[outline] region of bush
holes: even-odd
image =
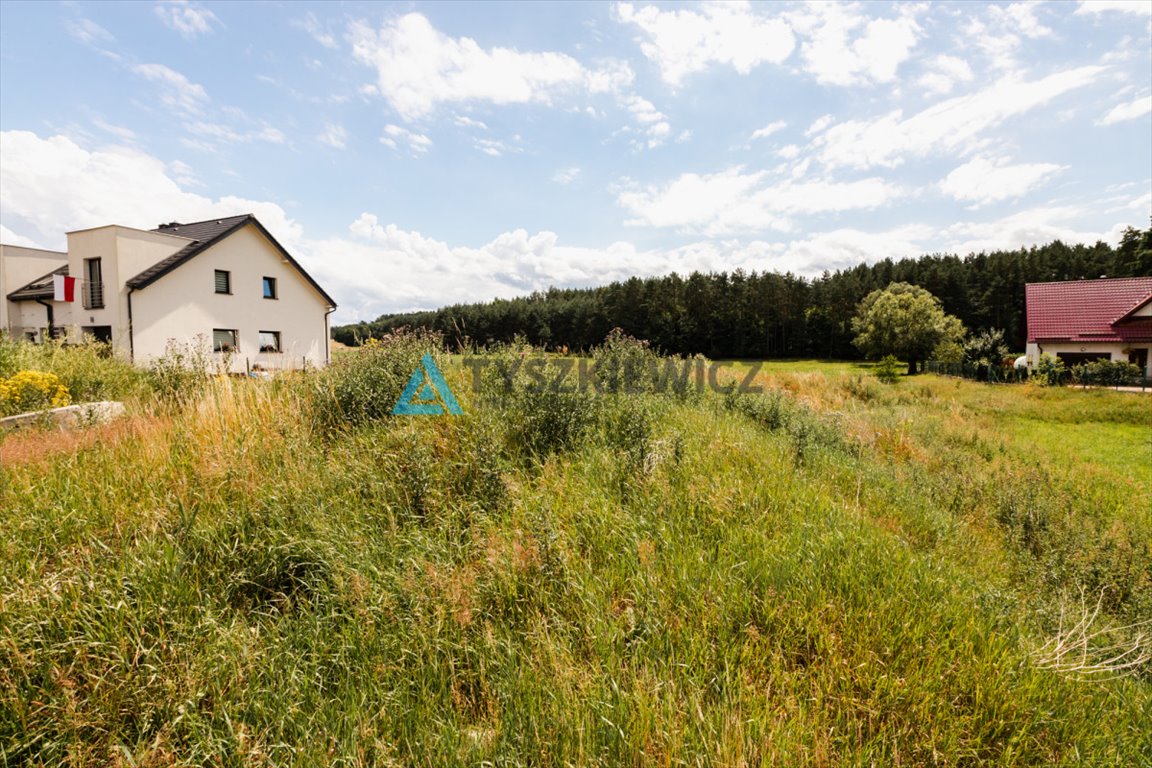
[[[636,394],[655,391],[661,358],[650,346],[649,342],[629,336],[621,328],[615,328],[608,335],[603,343],[593,351],[596,379],[601,391],[608,393],[626,393]]]
[[[980,380],[989,380],[1001,373],[1005,360],[1009,358],[1010,352],[1001,330],[994,329],[984,331],[970,338],[963,346],[963,361],[975,369],[975,377]]]
[[[145,374],[122,357],[117,355],[109,344],[88,338],[83,344],[67,344],[60,340],[50,340],[42,344],[36,344],[8,339],[0,340],[0,376],[11,375],[21,369],[39,370],[55,374],[68,389],[73,402],[82,402],[113,399],[120,400],[145,392],[148,384]]]
[[[153,361],[148,372],[149,381],[156,395],[165,403],[176,404],[182,403],[200,391],[209,376],[213,363],[205,335],[199,335],[195,342],[184,344],[171,339],[167,343],[164,354]]]
[[[888,384],[896,384],[899,380],[899,374],[902,366],[899,360],[893,355],[888,355],[881,359],[876,369],[876,376],[882,382]]]
[[[403,390],[425,354],[431,354],[435,359],[443,354],[442,337],[440,333],[402,328],[379,339],[370,339],[358,350],[337,357],[325,372],[312,379],[311,399],[318,422],[323,426],[357,425],[386,418],[390,415]]]
[[[68,389],[55,374],[41,371],[26,370],[19,372],[7,379],[0,379],[0,416],[5,416],[66,406],[72,401]]]
[[[552,454],[575,450],[597,422],[601,405],[600,400],[589,392],[559,390],[548,387],[539,388],[519,387],[504,401],[508,436],[514,450],[529,458],[542,459]]]
[[[4,331],[0,328],[0,379],[13,375],[22,369],[23,351],[27,344],[13,339]]]
[[[1063,383],[1067,374],[1062,360],[1047,354],[1041,354],[1035,372],[1034,380],[1042,386],[1057,386]]]
[[[1074,383],[1081,385],[1104,386],[1110,387],[1117,386],[1140,386],[1144,378],[1144,371],[1137,365],[1124,361],[1099,360],[1088,363],[1071,367],[1071,376]]]

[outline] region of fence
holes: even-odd
[[[1050,365],[1041,370],[1016,368],[1009,363],[999,366],[966,362],[954,363],[930,361],[923,366],[926,372],[992,383],[1020,383],[1034,377],[1047,380],[1049,384],[1101,387],[1137,387],[1144,389],[1152,388],[1152,379],[1148,378],[1144,370],[1135,365],[1119,361],[1103,361],[1065,368],[1061,365]]]
[[[995,383],[1015,383],[1027,380],[1029,373],[1027,369],[1018,369],[1010,365],[1002,366],[961,362],[955,363],[932,361],[925,363],[925,372],[943,375],[961,377],[979,381]]]

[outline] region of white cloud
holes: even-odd
[[[287,138],[283,132],[277,128],[269,126],[246,131],[238,131],[224,124],[199,121],[191,123],[187,126],[189,132],[210,141],[227,144],[262,142],[271,144],[282,145],[287,143]]]
[[[0,134],[0,207],[7,227],[49,248],[63,248],[65,231],[115,223],[149,230],[166,221],[194,221],[251,211],[289,248],[300,239],[301,229],[278,204],[229,196],[213,199],[185,191],[168,175],[170,170],[160,160],[134,149],[119,147],[88,150],[62,135],[43,139],[28,131],[6,131]]]
[[[474,128],[482,130],[487,130],[488,126],[482,121],[471,118],[467,116],[458,115],[453,118],[454,123],[459,127]]]
[[[835,118],[830,114],[825,114],[813,122],[805,132],[805,136],[812,136],[821,132],[827,128],[830,125],[835,122]]]
[[[347,136],[346,131],[343,126],[339,124],[327,123],[323,131],[318,137],[318,141],[330,147],[341,150],[345,148]]]
[[[474,141],[473,146],[481,152],[492,157],[500,157],[510,152],[519,152],[518,148],[512,147],[499,140],[483,138],[479,138]]]
[[[901,194],[899,188],[879,178],[871,178],[852,182],[812,181],[799,183],[791,181],[771,183],[766,172],[745,173],[738,167],[710,175],[683,174],[667,185],[625,190],[618,193],[617,202],[633,216],[626,224],[667,228],[716,236],[740,232],[772,230],[787,231],[792,227],[791,216],[876,208]]]
[[[358,21],[350,27],[353,55],[357,61],[375,68],[377,77],[374,88],[406,121],[428,116],[439,104],[484,101],[497,104],[550,103],[564,92],[615,93],[632,81],[632,73],[625,63],[609,63],[598,70],[589,70],[567,54],[552,52],[521,52],[514,49],[497,47],[485,50],[468,37],[452,38],[435,29],[426,17],[418,13],[410,13],[385,23],[378,31]]]
[[[115,41],[114,36],[107,30],[92,20],[85,18],[65,19],[65,27],[74,38],[85,44],[94,46],[98,43],[105,43]]]
[[[909,58],[921,31],[913,16],[918,10],[917,6],[904,6],[899,16],[891,19],[870,19],[860,12],[860,5],[826,2],[807,5],[802,10],[787,15],[797,32],[808,38],[800,47],[804,70],[815,77],[819,83],[843,86],[892,82],[900,65]]]
[[[309,11],[305,16],[291,20],[290,25],[306,33],[322,46],[333,50],[338,49],[339,45],[335,36],[324,26],[313,12]]]
[[[791,144],[780,148],[776,153],[780,158],[787,160],[794,159],[800,155],[802,149],[799,145]]]
[[[396,151],[401,151],[402,147],[414,156],[426,154],[434,143],[428,136],[414,132],[397,125],[389,124],[384,127],[384,134],[379,138],[380,143]]]
[[[989,221],[958,223],[948,228],[943,234],[949,251],[961,254],[985,251],[1008,250],[1039,243],[1046,243],[1058,239],[1066,243],[1092,243],[1100,239],[1116,241],[1109,233],[1074,228],[1069,223],[1083,218],[1086,212],[1083,208],[1072,206],[1055,206],[1030,209],[1005,217]]]
[[[989,6],[988,11],[991,18],[1006,28],[1014,29],[1026,37],[1034,39],[1054,37],[1053,31],[1041,23],[1036,16],[1036,12],[1042,8],[1041,4],[1034,2],[1019,2],[1004,6]]]
[[[313,274],[327,286],[331,281],[345,316],[374,318],[385,311],[400,311],[519,295],[551,287],[582,287],[600,285],[634,276],[650,276],[677,272],[771,269],[780,247],[761,242],[698,242],[671,249],[640,251],[632,243],[616,242],[603,247],[562,246],[558,235],[547,230],[532,234],[522,229],[506,232],[479,247],[451,245],[390,224],[381,224],[375,214],[364,213],[349,227],[352,238],[333,238],[312,244],[313,253],[323,254],[321,271]]]
[[[973,80],[973,72],[965,60],[952,56],[942,54],[935,57],[927,64],[925,73],[917,80],[917,84],[921,86],[929,95],[940,95],[950,92],[957,82],[969,82]]]
[[[579,167],[562,168],[553,175],[552,180],[558,183],[566,185],[572,183],[579,177],[581,170]]]
[[[176,160],[167,164],[167,170],[178,184],[185,186],[203,186],[203,182],[199,180],[192,166],[180,160]]]
[[[98,128],[123,140],[128,141],[133,141],[137,138],[135,132],[126,127],[111,124],[99,117],[92,119],[92,124]]]
[[[976,158],[954,169],[940,184],[942,191],[958,200],[971,202],[978,206],[1018,198],[1061,171],[1066,170],[1066,166],[1046,163],[1022,164],[1012,164],[1005,158],[991,160]]]
[[[782,120],[778,120],[770,123],[762,128],[756,130],[751,134],[750,139],[755,140],[768,137],[782,129],[787,127],[787,122]]]
[[[159,84],[161,88],[160,101],[170,108],[186,115],[195,115],[201,113],[210,99],[202,85],[191,82],[183,75],[163,65],[152,63],[132,65],[132,71],[148,80]]]
[[[1128,102],[1117,105],[1097,121],[1098,125],[1106,126],[1125,121],[1139,118],[1152,112],[1152,96],[1143,96]]]
[[[0,244],[34,248],[41,248],[42,246],[37,242],[29,238],[14,232],[4,225],[0,223]]]
[[[1081,0],[1080,4],[1075,13],[1079,15],[1084,14],[1099,14],[1114,11],[1146,16],[1152,16],[1152,4],[1144,0]]]
[[[638,148],[644,147],[653,148],[663,143],[671,133],[671,127],[663,113],[657,110],[651,102],[637,95],[625,95],[620,98],[620,103],[632,116],[639,125],[639,129],[647,138],[633,144]]]
[[[926,251],[925,244],[935,234],[931,228],[923,225],[908,225],[884,232],[868,232],[853,228],[845,228],[817,234],[788,243],[777,262],[777,269],[788,270],[801,275],[814,276],[825,270],[833,270],[853,267],[862,262],[871,264],[886,258],[896,259],[919,256]]]
[[[741,74],[747,74],[755,67],[765,63],[782,63],[792,52],[795,44],[791,30],[782,20],[758,16],[748,2],[709,3],[698,11],[681,9],[663,10],[654,6],[635,7],[632,3],[621,3],[616,6],[616,17],[623,23],[636,25],[641,30],[640,47],[645,56],[659,66],[664,82],[677,87],[686,76],[697,73],[717,64],[730,66]]]
[[[307,237],[302,227],[277,203],[232,197],[214,198],[185,191],[193,169],[179,161],[168,164],[136,149],[119,147],[90,150],[63,136],[43,138],[26,131],[0,132],[0,241],[59,250],[64,244],[64,231],[113,223],[147,229],[166,221],[194,221],[246,212],[254,213],[341,305],[334,322],[373,318],[382,313],[519,295],[551,286],[591,286],[625,278],[681,272],[779,269],[809,275],[865,261],[945,250],[964,253],[974,250],[1016,247],[1060,238],[1068,242],[1114,241],[1120,224],[1105,233],[1075,225],[1093,211],[1069,206],[1035,209],[993,221],[960,223],[941,231],[918,223],[876,233],[848,227],[826,232],[807,233],[788,242],[709,240],[666,249],[639,250],[627,241],[592,247],[565,245],[554,232],[518,229],[498,235],[482,245],[453,245],[379,221],[375,214],[363,213],[345,233],[323,238]],[[854,195],[849,186],[821,183],[766,186],[761,174],[744,174],[735,168],[726,183],[770,206],[776,195],[785,213],[827,209],[824,201]],[[701,186],[710,192],[723,191],[718,181],[704,176]],[[1130,201],[1137,210],[1147,212],[1148,194]]]
[[[832,125],[813,141],[819,148],[820,159],[829,167],[871,168],[876,166],[892,168],[902,165],[906,156],[921,157],[940,152],[963,153],[980,145],[983,133],[1012,117],[1023,114],[1067,92],[1091,84],[1104,68],[1088,66],[1057,73],[1042,79],[1028,82],[1012,77],[1001,78],[984,90],[940,102],[908,118],[898,109],[880,118],[869,120],[851,120]]]
[[[186,0],[166,0],[155,5],[154,10],[156,14],[166,26],[176,31],[186,39],[192,40],[201,35],[211,34],[214,24],[220,24],[219,20],[212,11],[197,3]]]

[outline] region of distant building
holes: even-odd
[[[269,370],[325,365],[329,358],[329,316],[337,304],[251,214],[187,224],[169,223],[149,231],[114,225],[69,232],[67,253],[0,245],[0,326],[14,337],[39,342],[52,335],[77,342],[86,335],[110,342],[115,349],[142,365],[164,353],[169,341],[209,344],[214,354],[237,372],[255,364]],[[75,278],[73,301],[54,300],[56,275]]]
[[[1152,378],[1152,369],[1149,364],[1152,345],[1152,277],[1136,277],[1026,284],[1027,344],[1026,353],[1030,367],[1034,367],[1043,353],[1063,360],[1069,366],[1101,359],[1132,362],[1144,370],[1146,378]]]

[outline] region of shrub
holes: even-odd
[[[1003,331],[997,329],[983,331],[969,339],[963,346],[963,356],[964,362],[973,367],[976,379],[989,380],[1001,373],[1001,369],[1005,361],[1010,356],[1010,351],[1004,339]]]
[[[17,341],[11,337],[4,331],[0,329],[0,379],[10,376],[22,369],[23,349],[28,346],[26,343]]]
[[[1035,372],[1034,380],[1042,386],[1058,386],[1064,382],[1066,375],[1066,371],[1062,360],[1047,354],[1041,354]]]
[[[424,354],[432,354],[434,359],[443,354],[442,335],[434,332],[402,328],[378,339],[369,339],[359,350],[337,357],[326,371],[312,379],[311,399],[317,419],[322,426],[357,425],[391,416],[392,410]]]
[[[635,394],[654,391],[661,358],[650,346],[649,342],[629,336],[621,328],[614,328],[602,344],[593,351],[596,379],[601,391],[608,393],[630,393]]]
[[[887,355],[881,359],[876,369],[876,376],[882,382],[888,384],[896,384],[899,380],[899,374],[902,366],[898,359],[892,355]]]
[[[87,337],[85,343],[74,345],[65,345],[59,342],[50,342],[38,347],[46,356],[49,369],[56,373],[69,389],[74,401],[121,400],[134,395],[139,395],[148,388],[147,376],[124,357],[116,354],[110,344]]]
[[[198,392],[207,380],[212,366],[212,361],[205,335],[199,335],[195,342],[185,344],[172,339],[168,341],[164,354],[153,361],[148,371],[148,377],[153,390],[162,402],[177,404],[185,401]]]
[[[148,385],[145,374],[121,356],[116,355],[111,345],[88,338],[83,344],[67,344],[60,340],[49,340],[42,344],[37,344],[5,338],[0,341],[0,377],[9,376],[22,369],[39,370],[55,374],[68,389],[73,402],[126,398],[144,392]]]
[[[1138,386],[1143,382],[1144,371],[1137,365],[1124,361],[1098,360],[1092,362],[1072,367],[1070,373],[1074,383],[1082,385],[1107,386]]]
[[[54,373],[40,371],[27,370],[19,372],[7,379],[0,379],[0,416],[4,416],[66,406],[71,402],[69,390]]]

